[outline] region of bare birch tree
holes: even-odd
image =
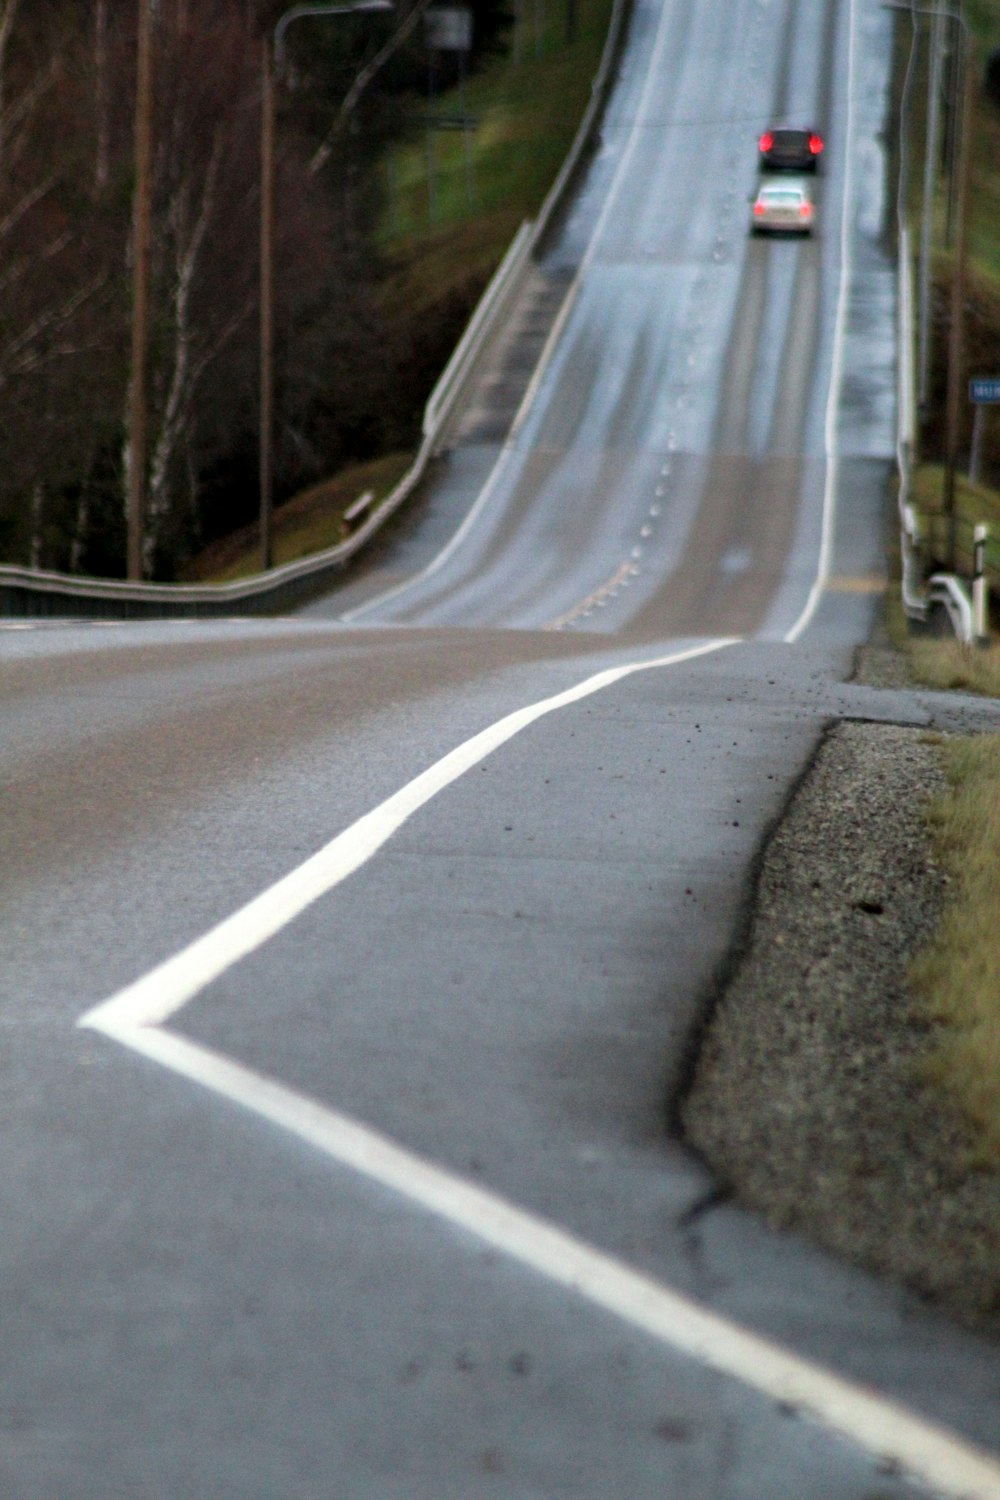
[[[124,558],[130,303],[128,270],[135,92],[136,6],[96,0],[0,0],[0,556],[45,567],[120,573]],[[155,81],[148,525],[143,551],[147,574],[171,577],[201,528],[215,536],[254,515],[256,450],[260,77],[260,32],[288,7],[279,0],[158,0]],[[394,332],[379,323],[367,246],[344,232],[345,206],[334,175],[309,169],[328,116],[321,82],[283,91],[278,136],[276,473],[279,498],[350,456],[372,456],[395,406],[385,392]],[[354,77],[347,115],[384,66],[381,52],[366,63],[356,34],[343,54],[332,101]]]
[[[98,212],[89,198],[80,202],[81,77],[84,61],[77,22],[55,30],[29,8],[8,0],[0,13],[0,409],[0,508],[16,517],[17,495],[21,496],[26,547],[33,560],[41,556],[52,496],[59,494],[90,441],[77,390],[82,362],[100,361],[98,351],[106,342],[106,302],[113,273]]]

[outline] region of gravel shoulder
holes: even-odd
[[[688,1143],[707,1161],[723,1188],[774,1226],[789,1229],[874,1272],[904,1284],[959,1321],[1000,1339],[1000,1173],[972,1169],[961,1117],[922,1079],[921,1064],[934,1042],[934,1029],[920,1013],[905,983],[907,964],[929,937],[947,899],[947,877],[935,860],[924,817],[926,802],[944,787],[939,735],[890,725],[844,722],[829,733],[764,854],[746,951],[709,1021],[681,1116]],[[888,650],[865,649],[859,660],[859,679],[882,688],[909,685],[904,658]]]

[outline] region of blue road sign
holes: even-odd
[[[969,398],[972,403],[979,404],[1000,404],[1000,377],[980,377],[969,380]]]

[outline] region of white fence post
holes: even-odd
[[[974,568],[972,588],[973,616],[973,633],[977,645],[986,646],[989,641],[988,606],[988,594],[985,573],[985,547],[988,531],[985,525],[977,524],[974,531]]]

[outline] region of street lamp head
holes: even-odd
[[[276,66],[279,73],[283,70],[285,33],[293,21],[309,17],[319,17],[394,10],[393,0],[353,0],[353,4],[339,0],[335,3],[323,3],[303,3],[294,5],[279,18],[274,30],[274,53]]]

